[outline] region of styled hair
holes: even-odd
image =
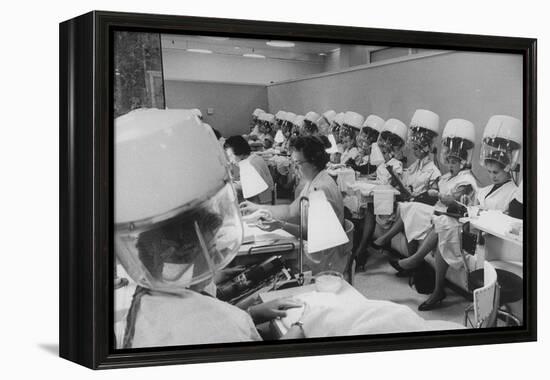
[[[224,148],[231,148],[234,154],[238,156],[246,156],[250,155],[251,151],[250,145],[248,143],[242,136],[238,135],[229,137],[225,142]]]
[[[291,143],[294,150],[302,153],[306,161],[312,164],[319,170],[323,170],[330,159],[329,155],[326,151],[331,145],[327,137],[325,136],[299,136]]]

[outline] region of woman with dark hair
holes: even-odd
[[[299,237],[300,199],[308,196],[312,191],[322,190],[325,194],[335,213],[343,225],[344,219],[344,208],[342,196],[335,182],[325,170],[326,165],[329,161],[329,154],[325,151],[331,145],[325,136],[301,136],[292,141],[292,158],[301,178],[304,182],[304,186],[300,194],[291,204],[267,206],[257,204],[247,201],[240,204],[243,214],[249,214],[264,208],[271,215],[270,219],[262,221],[262,228],[269,231],[281,229]],[[310,267],[315,272],[323,269],[319,267],[314,268]],[[331,253],[324,256],[329,257]]]
[[[225,142],[224,146],[228,158],[231,163],[238,166],[241,161],[248,160],[268,186],[268,189],[254,197],[262,204],[271,202],[272,198],[272,191],[274,187],[274,182],[268,166],[263,158],[255,154],[251,153],[251,148],[248,142],[241,136],[230,136]],[[242,188],[240,183],[237,180],[234,184],[236,188],[239,192],[242,192]]]

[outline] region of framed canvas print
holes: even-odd
[[[109,368],[529,341],[536,340],[536,39],[451,34],[97,11],[60,23],[60,356],[91,368]]]

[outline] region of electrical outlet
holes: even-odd
[[[214,109],[212,108],[207,108],[207,114],[209,115],[213,115],[214,113]]]

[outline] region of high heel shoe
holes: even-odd
[[[397,271],[396,276],[399,277],[408,277],[414,274],[416,268],[405,269],[399,264],[398,260],[389,260],[389,264]]]
[[[419,305],[418,310],[421,311],[427,311],[435,309],[441,307],[442,302],[446,297],[446,296],[445,292],[442,296],[437,299],[431,301],[427,300],[421,304]]]

